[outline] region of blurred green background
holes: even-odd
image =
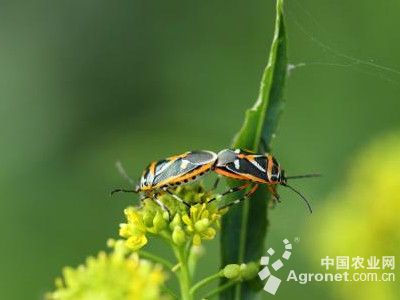
[[[112,188],[126,184],[114,167],[115,161],[121,160],[130,174],[136,178],[149,161],[192,149],[219,150],[228,146],[234,134],[242,124],[244,110],[254,102],[272,35],[274,18],[274,1],[0,1],[0,160],[1,164],[0,181],[0,299],[40,299],[45,291],[53,288],[53,281],[65,264],[76,266],[87,256],[105,248],[106,239],[117,235],[118,224],[123,220],[123,208],[137,200],[129,194],[111,198],[107,195]],[[400,127],[400,73],[373,64],[400,70],[400,42],[398,32],[400,25],[400,2],[396,0],[380,1],[296,1],[286,3],[290,63],[299,66],[291,71],[285,93],[286,106],[274,144],[274,153],[290,174],[320,170],[324,178],[295,183],[310,199],[316,214],[325,207],[327,196],[345,181],[345,175],[356,154],[377,135]],[[301,237],[292,266],[307,272],[309,264],[318,264],[318,259],[310,260],[307,248],[314,242],[308,232],[314,221],[300,201],[292,194],[283,191],[284,203],[270,213],[271,223],[268,245],[280,245],[282,238]],[[299,299],[335,298],[330,284],[287,285],[279,291],[281,299],[295,295]],[[218,240],[210,244],[199,277],[218,267]]]

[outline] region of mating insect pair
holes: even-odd
[[[247,151],[239,149],[234,150],[228,149],[224,149],[217,154],[213,152],[204,150],[186,152],[186,153],[150,163],[141,176],[139,184],[133,190],[121,189],[116,189],[111,193],[120,192],[125,192],[142,193],[144,197],[141,200],[148,198],[152,199],[164,210],[169,212],[168,208],[159,200],[159,196],[164,193],[168,193],[178,201],[190,207],[190,205],[171,191],[173,187],[191,182],[197,179],[208,172],[213,171],[222,176],[242,181],[244,181],[244,184],[232,188],[221,194],[222,196],[251,187],[249,191],[244,194],[244,196],[220,208],[222,209],[238,203],[251,196],[257,189],[260,185],[266,185],[276,202],[280,202],[276,188],[278,184],[289,188],[299,195],[306,203],[311,213],[312,211],[311,206],[305,197],[298,191],[286,183],[288,179],[319,176],[316,174],[312,174],[286,177],[278,162],[271,154],[257,154]],[[216,201],[216,198],[212,198],[208,202]],[[218,178],[215,185],[215,187],[218,182]]]

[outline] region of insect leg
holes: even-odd
[[[171,192],[171,191],[166,188],[163,188],[164,191],[170,195],[175,199],[181,203],[185,205],[190,208],[191,206],[191,205],[176,195]]]
[[[279,203],[281,202],[280,197],[276,190],[276,185],[267,185],[267,187],[272,196],[274,202],[277,203],[277,202]]]
[[[155,194],[154,196],[150,198],[150,199],[154,201],[160,206],[162,210],[167,212],[168,214],[168,218],[170,218],[171,214],[169,209],[168,208],[162,201],[158,199],[159,194]]]
[[[212,187],[209,191],[213,191],[217,188],[220,181],[220,176],[218,176],[215,181]]]
[[[208,190],[208,192],[212,192],[217,189],[218,185],[220,181],[220,176],[217,176],[217,177],[214,183],[213,182],[213,186]],[[217,198],[215,197],[210,200],[213,201]],[[211,201],[206,201],[206,203],[207,203]],[[204,203],[204,201],[200,202],[203,203]]]
[[[246,199],[247,199],[256,191],[259,186],[258,184],[255,184],[244,196],[233,201],[219,208],[219,210],[221,210],[223,209],[239,203]]]
[[[139,198],[139,208],[143,208],[144,206],[144,200],[145,200],[149,197],[145,196],[143,196]]]
[[[246,183],[240,186],[234,187],[229,189],[220,195],[223,196],[228,195],[228,194],[242,190],[246,188],[251,184],[248,183]],[[207,203],[209,203],[217,199],[217,197],[214,197],[210,199]]]

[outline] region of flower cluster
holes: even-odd
[[[181,203],[168,194],[160,195],[159,200],[163,202],[168,208],[170,213],[164,211],[151,199],[146,199],[140,207],[128,207],[125,211],[127,222],[120,225],[119,235],[126,239],[126,244],[128,248],[134,251],[138,250],[146,244],[148,234],[158,235],[171,240],[179,247],[189,241],[196,246],[200,246],[203,240],[210,240],[214,238],[220,226],[220,219],[227,210],[219,211],[215,201],[207,203],[213,196],[212,192],[207,192],[201,184],[179,186],[174,193],[186,202],[191,205],[190,209],[185,205]]]
[[[64,268],[63,273],[63,278],[56,279],[56,290],[47,295],[47,299],[52,300],[84,300],[101,299],[130,300],[143,299],[147,300],[158,299],[166,299],[161,293],[160,286],[165,282],[165,276],[160,266],[151,264],[150,262],[139,258],[136,254],[129,255],[130,251],[126,247],[123,241],[110,241],[108,244],[114,248],[110,255],[104,252],[100,252],[97,257],[89,257],[84,264],[75,269],[68,267]]]
[[[345,183],[334,192],[327,200],[327,207],[319,213],[309,230],[314,242],[309,252],[314,255],[314,259],[329,256],[343,255],[357,257],[362,257],[394,255],[400,256],[400,235],[399,231],[400,223],[399,213],[400,209],[400,131],[380,137],[374,142],[366,146],[360,154],[355,157],[349,169]],[[363,283],[363,289],[356,285],[342,284],[335,288],[336,298],[345,299],[365,299],[384,298],[390,300],[398,299],[400,294],[400,288],[398,284],[384,284],[372,281]]]

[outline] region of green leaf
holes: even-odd
[[[263,139],[268,151],[275,132],[279,116],[283,108],[283,102],[282,98],[287,69],[286,40],[283,12],[283,0],[277,0],[276,7],[275,31],[269,55],[269,60],[262,77],[259,94],[256,102],[253,107],[246,111],[244,124],[234,139],[233,147],[258,151]],[[243,201],[240,205],[234,205],[222,220],[221,243],[221,265],[254,261],[258,261],[264,253],[264,243],[268,224],[267,215],[267,207],[269,200],[269,195],[266,188],[261,188],[250,200]],[[220,295],[220,299],[255,299],[258,290],[254,286],[255,282],[259,282],[258,278],[252,282],[246,282],[226,290]],[[228,185],[238,185],[233,181],[229,181]]]

